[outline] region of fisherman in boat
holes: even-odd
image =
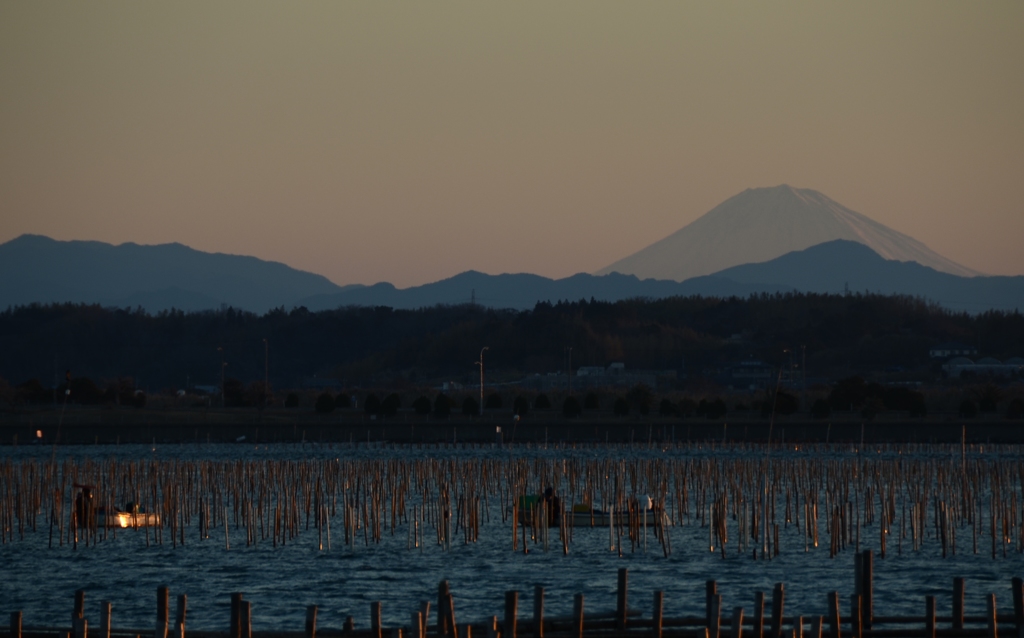
[[[92,489],[90,486],[80,485],[81,489],[76,498],[76,513],[79,527],[91,528],[95,526],[95,505],[93,501]]]
[[[561,519],[561,505],[560,498],[554,494],[552,487],[547,487],[543,497],[547,509],[549,526],[559,526]]]

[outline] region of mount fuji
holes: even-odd
[[[836,240],[846,240],[864,244],[886,260],[917,263],[941,272],[964,277],[975,277],[979,273],[939,255],[921,242],[845,207],[817,191],[782,185],[776,187],[748,189],[726,200],[693,222],[665,238],[596,272],[600,275],[616,272],[647,278],[682,281],[743,264],[768,261],[789,253]]]

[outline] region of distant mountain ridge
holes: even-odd
[[[399,289],[389,283],[337,286],[321,276],[250,257],[205,253],[177,244],[142,246],[134,244],[111,245],[98,242],[59,242],[43,237],[25,235],[0,246],[0,308],[31,303],[78,302],[123,307],[142,307],[151,312],[173,308],[189,311],[215,309],[223,304],[259,313],[281,306],[287,309],[302,306],[314,311],[350,306],[387,306],[398,309],[413,309],[443,304],[477,303],[494,308],[531,309],[539,302],[588,299],[612,302],[632,298],[658,299],[673,296],[742,297],[760,293],[795,292],[841,293],[845,291],[921,296],[956,311],[981,312],[992,309],[1012,311],[1024,305],[1024,277],[960,277],[918,264],[885,259],[863,243],[846,240],[827,242],[759,263],[743,264],[684,281],[649,279],[616,273],[600,276],[583,273],[556,280],[530,274],[489,275],[471,270],[430,284]]]
[[[37,235],[24,235],[0,245],[0,307],[35,303],[71,302],[98,303],[110,306],[141,306],[153,312],[166,309],[197,310],[216,308],[224,304],[261,313],[279,306],[291,307],[299,299],[313,295],[334,293],[344,290],[323,276],[294,269],[280,263],[261,260],[254,257],[201,252],[177,243],[146,246],[130,243],[115,245],[92,241],[59,241]]]
[[[399,290],[389,283],[352,287],[341,292],[310,297],[299,302],[309,310],[324,310],[347,306],[388,306],[393,308],[412,309],[441,304],[467,304],[473,299],[481,305],[498,308],[531,309],[539,302],[573,301],[593,299],[612,302],[632,298],[661,298],[673,296],[748,296],[752,294],[779,290],[780,286],[773,283],[768,285],[739,283],[715,277],[708,277],[688,282],[641,280],[634,276],[615,273],[603,277],[582,273],[556,280],[532,274],[510,274],[490,275],[474,271],[468,271],[440,281]]]
[[[714,276],[740,284],[755,285],[813,293],[867,292],[885,294],[899,294],[925,298],[952,310],[976,313],[992,309],[1010,311],[1024,307],[1024,276],[990,276],[962,277],[938,271],[918,263],[887,260],[862,243],[845,240],[835,240],[790,253],[766,262],[740,265],[717,272]]]
[[[827,242],[843,239],[864,244],[887,260],[913,261],[941,272],[967,277],[980,274],[936,253],[920,242],[843,206],[817,191],[781,185],[776,187],[748,189],[726,200],[693,222],[659,241],[600,270],[596,274],[616,272],[650,278],[684,281],[693,277],[711,274],[736,265],[765,261]]]
[[[469,271],[441,281],[400,290],[389,284],[350,288],[342,292],[308,298],[300,302],[310,310],[322,310],[352,305],[377,306],[411,309],[440,304],[468,303],[472,294],[481,305],[502,308],[529,309],[539,301],[594,299],[608,301],[642,297],[654,299],[675,296],[747,297],[751,294],[797,292],[841,294],[845,292],[860,293],[899,294],[925,298],[952,310],[976,313],[992,309],[1012,311],[1024,305],[1024,277],[962,277],[941,272],[914,262],[887,260],[862,243],[837,239],[764,262],[738,266],[681,282],[640,278],[616,273],[600,276],[581,274],[558,280],[527,274],[490,275]]]

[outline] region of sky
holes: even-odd
[[[986,274],[1024,275],[1024,2],[902,2],[815,3],[649,2],[394,3],[390,2],[33,2],[0,2],[0,243],[26,233],[118,243],[182,243],[204,251],[254,255],[325,275],[337,284],[391,282],[401,287],[426,283],[472,269],[489,273],[530,272],[552,277],[593,272],[662,238],[746,188],[785,184],[818,190],[842,204],[924,242],[938,253]]]

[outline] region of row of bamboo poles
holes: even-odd
[[[341,630],[318,627],[318,606],[307,606],[304,631],[253,631],[251,603],[240,593],[232,593],[228,632],[186,628],[188,596],[179,594],[173,621],[168,587],[157,588],[155,625],[153,629],[112,629],[112,603],[101,601],[98,623],[91,625],[85,616],[85,590],[76,590],[70,629],[57,627],[25,628],[22,612],[11,613],[9,626],[0,629],[0,634],[15,638],[75,638],[124,636],[174,638],[307,638],[326,637],[353,638],[471,638],[476,634],[494,638],[536,638],[600,636],[606,638],[805,638],[932,638],[949,638],[999,638],[1000,632],[1018,637],[1024,634],[1024,580],[1018,577],[1011,579],[1012,614],[998,614],[996,594],[986,594],[984,615],[967,615],[965,605],[966,580],[954,577],[949,615],[938,616],[937,596],[925,595],[923,615],[899,616],[876,614],[872,581],[873,553],[867,550],[854,556],[855,586],[845,611],[838,591],[826,592],[825,614],[803,615],[787,610],[785,584],[775,583],[769,600],[764,591],[754,591],[751,607],[727,606],[714,580],[705,581],[704,616],[666,617],[664,591],[655,591],[649,618],[629,601],[628,570],[619,568],[614,611],[595,613],[591,607],[585,614],[584,594],[575,594],[571,617],[545,615],[545,590],[540,584],[534,587],[532,620],[519,618],[519,590],[505,592],[503,620],[495,616],[469,623],[457,622],[454,597],[448,581],[440,581],[437,591],[436,622],[430,625],[431,601],[423,601],[409,616],[411,623],[384,628],[381,601],[370,603],[368,629],[357,629],[354,617],[348,616]]]
[[[501,455],[465,454],[436,459],[428,454],[415,458],[253,460],[0,459],[0,543],[18,542],[31,533],[47,533],[49,546],[92,546],[125,531],[95,524],[95,510],[75,506],[81,485],[91,486],[93,505],[131,507],[160,516],[160,525],[140,527],[146,544],[177,545],[220,539],[226,545],[290,544],[313,532],[320,550],[375,544],[404,533],[409,548],[423,548],[428,542],[445,548],[479,541],[483,529],[511,530],[512,551],[555,545],[568,554],[580,518],[572,510],[613,512],[608,523],[610,551],[647,551],[650,542],[669,556],[673,526],[699,526],[707,529],[707,551],[771,559],[783,551],[810,551],[826,546],[831,557],[847,549],[876,548],[883,559],[888,552],[921,551],[932,547],[943,556],[966,552],[1000,557],[1024,552],[1024,456],[1004,452],[914,447],[885,454],[836,453],[808,454],[771,453],[741,444],[690,455],[608,455],[604,458],[569,450],[562,456],[517,449]],[[518,507],[520,496],[541,494],[547,487],[560,497],[557,517],[546,500],[531,511]],[[642,503],[649,497],[658,515],[651,524]]]

